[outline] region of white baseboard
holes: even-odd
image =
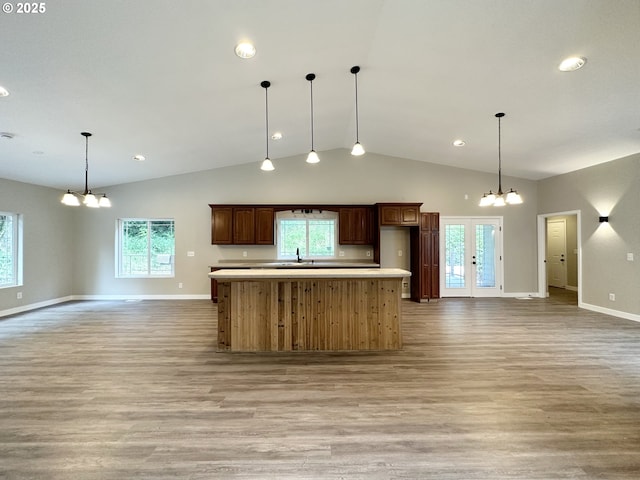
[[[185,295],[73,295],[35,303],[4,310],[0,310],[0,318],[2,317],[16,314],[49,306],[61,303],[77,300],[118,300],[122,301],[131,300],[191,300],[210,299],[210,294],[187,294]]]
[[[0,310],[0,317],[2,317],[40,308],[41,308],[74,300],[73,296],[67,296],[54,299],[21,306],[8,309],[4,310]]]
[[[194,294],[172,295],[165,295],[159,294],[157,295],[73,295],[71,299],[76,300],[131,300],[190,300],[211,299],[210,294]]]
[[[538,292],[504,292],[502,296],[502,297],[509,298],[539,298],[539,296]]]
[[[630,313],[611,309],[585,303],[580,303],[578,306],[585,309],[621,318],[638,322],[640,322],[640,315]]]

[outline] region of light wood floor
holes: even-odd
[[[207,301],[74,302],[0,319],[0,479],[192,479],[594,479],[640,479],[640,324],[578,309],[574,294],[561,292],[546,299],[445,299],[434,305],[403,302],[405,348],[402,352],[364,353],[231,354],[215,352],[216,307]]]

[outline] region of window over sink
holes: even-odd
[[[295,210],[293,211],[281,211],[276,214],[277,245],[278,259],[285,260],[310,259],[335,259],[338,242],[338,216],[337,212],[313,210]]]

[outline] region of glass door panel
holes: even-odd
[[[492,218],[474,217],[469,218],[447,217],[441,217],[443,230],[441,249],[441,264],[445,265],[444,277],[441,281],[441,296],[475,297],[480,296],[501,296],[502,292],[501,280],[502,276],[501,249],[501,219],[497,217]]]

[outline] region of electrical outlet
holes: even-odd
[[[632,253],[627,253],[627,261],[634,261],[634,254]]]
[[[369,250],[367,250],[366,255],[367,257],[371,257],[371,251]]]
[[[242,254],[243,257],[247,257],[248,254],[247,251],[243,251]]]
[[[17,292],[17,299],[22,299],[23,294],[21,293],[23,292]]]
[[[178,288],[181,289],[183,288],[183,283],[181,282],[178,283]]]
[[[187,254],[188,257],[193,257],[195,256],[195,252],[193,251],[188,251]]]
[[[615,301],[615,294],[613,293],[609,293],[609,300],[611,301]]]
[[[344,257],[345,256],[345,252],[343,251],[339,251],[339,255],[340,257]]]

